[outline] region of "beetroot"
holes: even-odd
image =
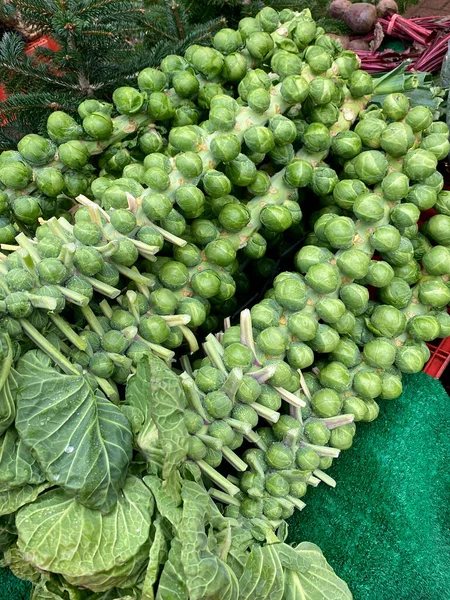
[[[395,0],[380,0],[376,7],[378,17],[384,18],[390,15],[398,13],[398,6]]]
[[[349,42],[348,48],[349,50],[358,51],[369,51],[370,49],[369,43],[363,39],[354,39]]]
[[[375,6],[365,3],[356,3],[348,7],[343,15],[343,19],[353,32],[359,34],[365,34],[370,32],[373,28],[375,24],[377,16],[377,12]]]
[[[351,2],[348,0],[333,0],[329,7],[329,15],[331,18],[343,20],[343,17],[346,10],[351,6]]]
[[[340,35],[329,33],[325,34],[330,37],[335,38],[341,45],[344,50],[347,50],[349,46],[350,40],[349,36],[345,35]]]

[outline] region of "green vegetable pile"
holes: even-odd
[[[254,18],[243,18],[237,31],[225,28],[214,36],[213,47],[191,46],[183,56],[166,56],[159,69],[147,68],[138,75],[137,86],[116,89],[112,105],[88,99],[78,107],[79,120],[56,110],[48,120],[48,138],[27,134],[13,151],[0,154],[0,496],[0,546],[4,563],[18,576],[33,582],[33,600],[169,600],[228,598],[347,600],[352,594],[326,562],[319,549],[306,541],[294,548],[286,544],[287,518],[302,507],[309,486],[337,484],[326,472],[340,452],[351,447],[357,422],[376,419],[379,400],[393,400],[402,393],[402,375],[422,370],[430,354],[426,342],[450,335],[450,195],[436,166],[449,153],[448,128],[425,107],[410,106],[406,96],[393,90],[379,108],[369,102],[374,85],[353,52],[345,51],[313,22],[308,10],[297,13],[265,8]],[[302,245],[274,279],[273,286],[232,324],[228,317],[239,307],[240,289],[252,286],[252,275],[282,256],[292,243]],[[419,228],[420,212],[432,208],[436,214]]]

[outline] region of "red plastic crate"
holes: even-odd
[[[440,379],[445,370],[450,363],[450,337],[449,337],[442,340],[438,346],[431,344],[427,344],[431,352],[431,356],[427,364],[424,369],[424,372],[437,379]]]

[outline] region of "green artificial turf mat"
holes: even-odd
[[[421,372],[405,378],[405,388],[402,397],[393,401],[380,401],[380,416],[371,424],[359,424],[353,447],[342,453],[328,473],[336,479],[337,487],[333,490],[322,483],[306,495],[307,508],[290,519],[290,541],[309,541],[319,545],[333,568],[348,584],[356,600],[450,600],[450,399],[440,382]]]

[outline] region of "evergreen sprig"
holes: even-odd
[[[0,104],[0,123],[7,123],[0,135],[0,149],[13,148],[17,139],[29,132],[41,131],[50,112],[58,108],[75,113],[77,105],[85,98],[94,97],[110,101],[113,90],[123,84],[132,84],[138,72],[144,67],[157,65],[166,54],[183,52],[188,45],[194,43],[204,44],[226,22],[222,17],[205,18],[205,13],[197,22],[189,8],[190,1],[158,0],[142,3],[138,0],[67,0],[61,3],[50,0],[13,0],[2,9],[4,14],[16,13],[25,27],[32,28],[34,32],[50,37],[60,48],[56,51],[40,49],[28,57],[23,37],[16,33],[6,33],[0,41],[0,77],[9,98]]]

